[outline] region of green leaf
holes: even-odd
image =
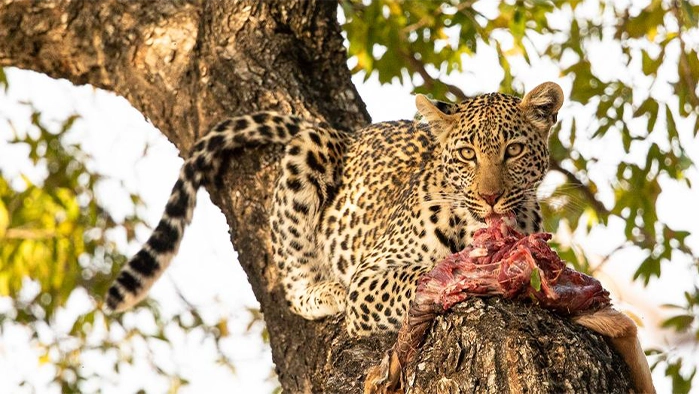
[[[10,223],[9,213],[5,204],[1,199],[0,202],[0,241],[4,238]],[[4,183],[4,179],[0,179],[0,182]]]
[[[0,67],[0,86],[3,86],[5,92],[7,92],[7,91],[9,87],[9,83],[7,79],[7,77],[5,73],[4,68]]]
[[[653,75],[657,74],[658,69],[663,63],[665,52],[665,47],[663,46],[661,51],[656,59],[652,59],[646,50],[641,49],[642,59],[642,72],[646,75]]]
[[[683,15],[689,22],[689,26],[696,26],[699,22],[697,16],[699,13],[699,6],[692,7],[691,1],[684,0],[679,2],[682,6]]]
[[[638,117],[644,115],[648,116],[648,123],[647,128],[648,132],[653,132],[654,128],[657,118],[659,110],[659,106],[658,102],[654,99],[649,97],[642,103],[640,107],[636,109],[633,114],[634,117]]]
[[[672,392],[676,394],[686,394],[690,392],[692,385],[692,381],[696,373],[696,367],[692,369],[692,371],[688,377],[685,377],[682,373],[682,359],[677,361],[669,364],[668,365],[665,372],[666,376],[670,377],[672,381]]]
[[[675,121],[671,111],[670,106],[666,103],[666,124],[668,135],[670,142],[677,141],[679,142],[679,137]]]
[[[538,267],[537,267],[532,270],[530,277],[530,283],[531,285],[537,292],[541,290],[541,275]]]
[[[683,315],[674,316],[662,322],[661,327],[664,328],[672,328],[678,331],[686,331],[690,326],[694,320],[695,320],[696,316],[683,314]]]
[[[657,0],[653,0],[650,5],[643,9],[639,15],[635,17],[629,17],[625,19],[622,30],[631,38],[640,38],[644,37],[652,41],[656,34],[657,34],[658,26],[663,24],[663,20],[666,12],[662,7],[661,1]]]
[[[652,256],[645,259],[641,264],[634,274],[633,277],[634,280],[640,278],[641,278],[646,286],[649,282],[651,277],[655,276],[659,277],[661,273],[661,260]]]

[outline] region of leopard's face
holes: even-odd
[[[488,215],[512,213],[516,215],[526,207],[536,206],[536,189],[547,171],[549,162],[548,139],[550,128],[555,123],[558,109],[562,106],[563,95],[559,86],[553,83],[544,83],[533,90],[522,99],[504,94],[496,93],[481,95],[458,104],[433,103],[423,97],[418,97],[416,102],[419,110],[431,125],[431,129],[442,145],[441,166],[446,180],[455,192],[460,204],[468,209],[473,217],[484,220]]]
[[[531,125],[519,105],[520,99],[502,94],[491,94],[466,101],[460,104],[454,114],[456,122],[446,137],[442,154],[443,170],[452,187],[462,196],[464,204],[474,217],[482,219],[494,213],[503,214],[514,212],[525,203],[534,201],[537,187],[542,180],[548,168],[549,155],[547,142],[548,131],[542,132]]]

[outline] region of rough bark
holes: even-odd
[[[8,1],[0,5],[0,65],[33,70],[79,84],[89,84],[122,95],[157,127],[186,155],[192,145],[216,121],[234,114],[269,109],[322,119],[339,128],[353,129],[369,122],[365,108],[352,84],[336,16],[336,3],[328,1],[148,1],[144,0],[62,1]],[[594,392],[628,388],[627,380],[611,367],[620,364],[598,337],[540,310],[491,301],[481,306],[471,301],[465,309],[440,319],[422,354],[417,377],[418,392],[435,392],[434,387],[450,387],[440,375],[448,372],[447,382],[464,382],[460,392],[520,392],[519,387],[531,387],[533,392],[575,391]],[[222,184],[209,188],[212,199],[223,211],[230,227],[231,239],[263,311],[270,334],[273,357],[282,387],[289,393],[305,392],[360,393],[363,374],[368,366],[377,362],[393,338],[390,334],[356,341],[347,337],[341,317],[315,322],[306,321],[288,312],[270,255],[268,208],[278,170],[279,148],[267,148],[235,157]]]
[[[496,298],[483,299],[473,299],[458,306],[454,314],[437,318],[432,327],[432,333],[423,346],[421,354],[412,367],[416,371],[415,378],[416,393],[563,393],[627,393],[633,389],[627,378],[628,371],[621,357],[607,347],[603,337],[572,322],[535,307]]]

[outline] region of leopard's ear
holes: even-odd
[[[564,97],[563,92],[558,84],[551,82],[546,82],[537,86],[522,99],[520,106],[529,120],[535,127],[543,132],[548,133],[550,128],[557,122],[557,114],[563,103]]]
[[[442,132],[448,131],[456,121],[454,114],[457,105],[444,102],[436,101],[432,101],[422,94],[418,94],[416,97],[416,106],[419,112],[427,121],[432,127],[433,132],[439,135],[443,134]]]

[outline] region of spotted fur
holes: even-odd
[[[543,83],[522,99],[499,93],[480,95],[458,104],[434,103],[419,95],[415,103],[426,122],[402,121],[377,123],[350,134],[288,116],[265,113],[231,119],[218,125],[196,145],[191,158],[184,164],[161,221],[143,249],[125,266],[107,295],[107,307],[121,312],[142,298],[175,254],[185,226],[191,220],[196,188],[218,176],[224,152],[270,143],[286,144],[281,175],[276,186],[271,213],[271,225],[274,260],[281,273],[281,283],[292,311],[310,320],[345,311],[348,330],[354,335],[365,335],[380,330],[395,330],[400,324],[414,292],[418,278],[447,255],[465,248],[475,230],[483,226],[487,214],[515,212],[518,229],[525,232],[540,231],[541,217],[534,193],[546,172],[549,160],[547,138],[563,99],[561,89],[554,83]]]
[[[105,303],[108,310],[119,312],[129,308],[144,298],[150,288],[169,265],[179,246],[186,226],[190,223],[196,200],[196,192],[200,186],[213,182],[220,177],[225,158],[238,149],[252,148],[266,144],[286,144],[301,132],[318,127],[297,117],[263,112],[251,115],[228,119],[218,124],[194,146],[192,153],[182,166],[178,179],[173,188],[161,220],[144,246],[122,269],[108,292]]]

